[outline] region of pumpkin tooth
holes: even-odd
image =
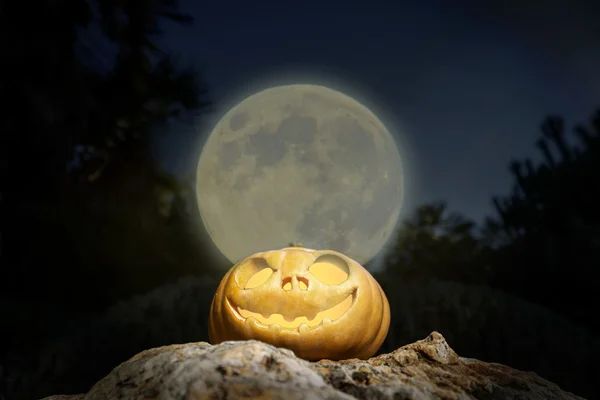
[[[309,325],[305,323],[303,323],[299,325],[298,329],[297,329],[300,334],[303,334],[309,331],[310,329]]]
[[[246,319],[244,323],[244,328],[245,332],[248,337],[252,337],[253,330],[254,330],[257,325],[257,321],[256,318],[251,316]]]
[[[332,319],[328,317],[324,317],[321,323],[321,325],[325,326],[326,325],[330,325],[332,323]]]
[[[275,334],[279,334],[280,333],[282,329],[281,325],[277,324],[278,323],[274,323],[270,325],[269,326],[270,333],[271,332]]]

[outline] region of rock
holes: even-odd
[[[213,346],[205,342],[166,346],[143,351],[117,367],[103,379],[96,383],[86,395],[48,397],[43,400],[119,400],[157,399],[166,400],[239,399],[247,398],[260,399],[465,399],[581,399],[533,373],[519,371],[503,365],[459,357],[452,349],[441,334],[433,332],[427,338],[367,360],[321,361],[313,363],[298,358],[289,350],[274,347],[258,341],[232,341]]]

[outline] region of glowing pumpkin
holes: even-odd
[[[386,337],[390,321],[389,303],[379,284],[359,263],[340,253],[328,250],[319,251],[298,247],[290,247],[285,249],[257,253],[248,257],[231,268],[222,280],[214,296],[211,306],[209,324],[209,336],[212,343],[216,344],[223,341],[256,339],[280,347],[291,349],[300,357],[308,360],[329,359],[336,360],[352,358],[366,359],[375,354]]]

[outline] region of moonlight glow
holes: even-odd
[[[372,112],[350,97],[325,87],[312,85],[288,85],[268,89],[248,97],[228,112],[216,125],[203,148],[197,170],[197,198],[202,220],[211,238],[222,253],[234,263],[255,252],[285,247],[291,242],[299,242],[305,247],[340,251],[361,263],[367,262],[379,252],[393,232],[400,211],[403,194],[403,173],[397,148],[392,136]]]

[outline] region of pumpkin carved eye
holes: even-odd
[[[273,270],[269,266],[266,260],[262,258],[254,258],[249,260],[236,271],[235,280],[239,287],[245,289],[252,289],[261,285],[267,281],[269,277],[273,274]]]
[[[343,259],[334,255],[325,255],[318,257],[314,264],[309,269],[310,273],[317,279],[323,283],[330,285],[337,285],[347,280],[349,276],[349,267]]]
[[[243,289],[251,289],[259,286],[266,282],[268,278],[272,275],[273,271],[270,268],[266,267],[268,268],[264,268],[252,276],[245,285]]]

